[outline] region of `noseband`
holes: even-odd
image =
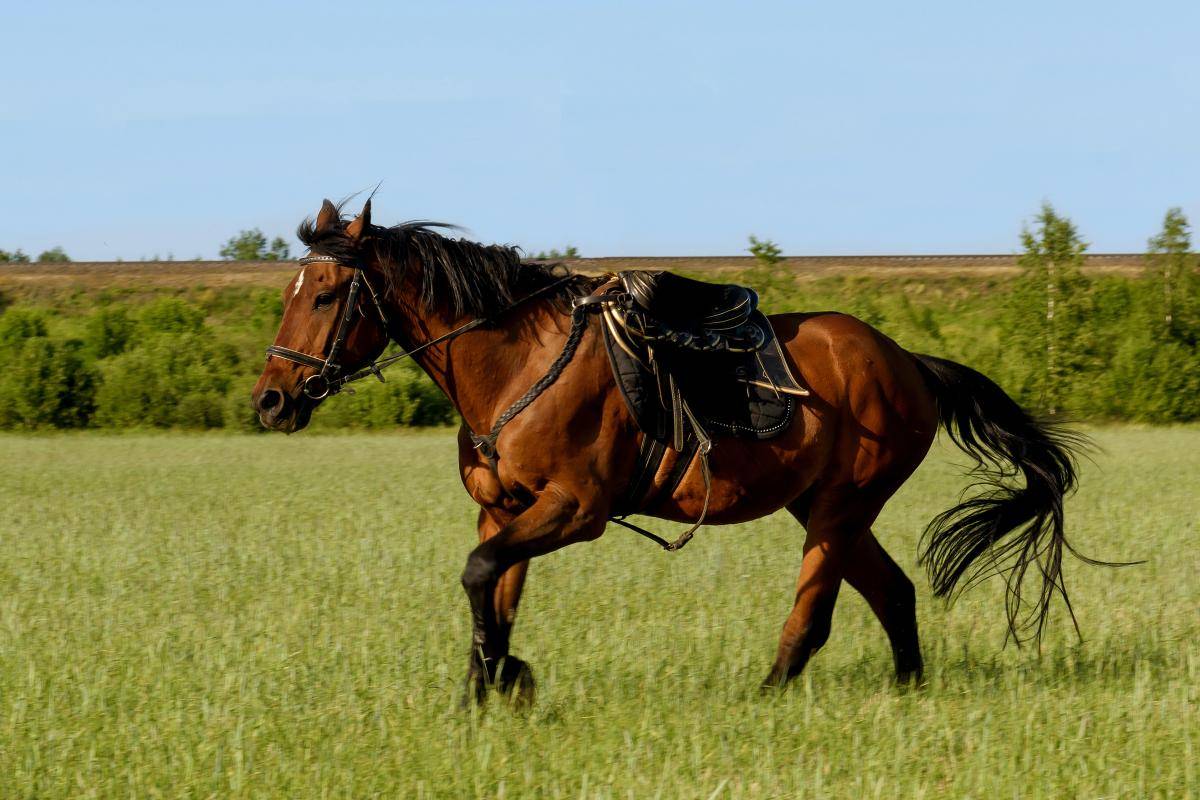
[[[329,263],[354,270],[344,312],[339,322],[334,340],[327,356],[322,358],[274,344],[266,348],[267,358],[273,356],[316,369],[317,373],[306,378],[302,386],[303,394],[314,400],[320,400],[341,390],[347,382],[373,374],[383,382],[379,364],[373,361],[362,373],[355,376],[342,376],[343,366],[337,360],[349,335],[352,319],[364,286],[378,315],[378,319],[389,339],[391,327],[378,296],[361,267],[352,267],[331,256],[311,255],[299,259],[298,263],[303,267],[313,263]]]

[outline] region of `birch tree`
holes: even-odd
[[[1023,271],[1012,296],[1017,307],[1016,328],[1011,334],[1018,351],[1029,360],[1029,375],[1032,393],[1050,415],[1058,414],[1062,410],[1070,376],[1085,370],[1089,348],[1088,282],[1081,271],[1087,246],[1070,219],[1060,214],[1048,203],[1044,203],[1030,225],[1024,228],[1021,235],[1023,252],[1018,261]]]
[[[1194,334],[1197,323],[1195,311],[1197,303],[1196,255],[1192,252],[1189,222],[1180,208],[1174,206],[1166,212],[1161,231],[1148,241],[1147,259],[1151,280],[1156,286],[1156,295],[1161,304],[1161,317],[1167,335],[1188,337]]]

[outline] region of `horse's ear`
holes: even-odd
[[[323,230],[336,224],[339,217],[338,210],[330,200],[325,199],[317,216],[315,226],[316,230]]]
[[[359,241],[370,228],[371,206],[371,202],[369,198],[365,204],[361,213],[358,217],[348,224],[345,231],[347,236],[354,241]]]

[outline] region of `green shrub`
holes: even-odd
[[[267,429],[262,426],[259,420],[257,412],[251,405],[251,390],[257,377],[247,375],[232,382],[223,400],[223,427],[245,433],[264,433]]]
[[[401,426],[424,426],[450,424],[456,419],[456,410],[443,393],[412,363],[403,363],[386,372],[386,383],[380,384],[373,379],[367,379],[354,386],[355,394],[343,393],[327,400],[313,417],[313,424],[319,427],[336,427],[370,429],[386,429]]]
[[[138,316],[137,325],[137,334],[142,337],[149,337],[158,334],[176,334],[199,333],[204,325],[204,312],[200,307],[175,297],[167,297],[153,301],[142,308]]]
[[[85,324],[85,343],[92,358],[101,359],[122,353],[135,333],[135,322],[126,309],[121,306],[104,306],[91,316]]]
[[[54,247],[39,254],[36,260],[40,263],[67,263],[71,262],[71,258],[66,254],[62,247]]]
[[[0,314],[0,354],[8,361],[15,359],[15,349],[21,347],[27,339],[47,336],[46,315],[39,310],[13,307]]]
[[[548,251],[538,251],[531,257],[535,260],[547,260],[558,261],[566,259],[577,259],[581,257],[579,249],[574,246],[568,245],[562,251],[554,247]]]
[[[224,426],[226,395],[239,362],[236,351],[229,345],[215,340],[206,333],[167,333],[149,337],[135,347],[103,362],[103,383],[97,395],[96,423],[108,427],[162,427],[207,428]]]
[[[78,288],[58,295],[37,294],[36,305],[12,291],[13,303],[0,313],[0,355],[12,368],[0,375],[0,427],[39,428],[81,426],[261,429],[248,398],[263,362],[263,347],[273,340],[281,315],[279,292],[267,289],[127,290],[90,293]],[[951,358],[986,373],[1031,410],[1046,409],[1045,304],[1036,279],[962,275],[919,277],[852,275],[814,278],[775,268],[759,267],[720,278],[758,288],[767,312],[844,310],[874,325],[905,348]],[[1055,379],[1059,412],[1074,419],[1126,419],[1158,423],[1200,421],[1200,331],[1187,324],[1186,310],[1200,302],[1196,278],[1180,272],[1173,277],[1173,324],[1164,324],[1162,278],[1151,272],[1143,277],[1089,274],[1067,286],[1073,295],[1062,311]],[[453,423],[457,416],[451,403],[413,363],[405,363],[389,369],[385,386],[369,378],[355,385],[358,394],[331,397],[313,417],[313,427],[378,429]],[[1026,308],[1013,307],[1024,290],[1030,290]]]
[[[1120,341],[1101,379],[1094,382],[1090,393],[1095,399],[1095,407],[1086,410],[1097,416],[1155,423],[1185,422],[1200,419],[1200,359],[1195,348],[1181,342],[1167,340],[1146,331]],[[1084,387],[1080,387],[1079,393],[1084,396],[1090,395]]]
[[[214,391],[208,392],[201,391],[184,395],[179,399],[173,419],[170,424],[174,427],[189,429],[206,429],[223,427],[225,423],[224,398],[220,393]]]
[[[95,409],[97,377],[95,369],[85,361],[82,343],[77,340],[53,340],[42,335],[26,338],[10,350],[7,346],[4,351],[11,354],[11,359],[0,373],[0,428],[78,428],[87,426]]]
[[[251,321],[258,327],[262,327],[274,330],[278,328],[281,323],[283,314],[283,305],[279,293],[273,292],[260,292],[253,295],[252,302]]]

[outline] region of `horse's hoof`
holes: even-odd
[[[514,656],[506,656],[501,661],[494,678],[490,678],[478,661],[474,659],[467,676],[460,706],[464,709],[485,705],[489,688],[494,687],[499,694],[508,698],[509,704],[516,708],[528,708],[533,704],[536,692],[535,682],[529,665],[521,659]]]
[[[895,678],[897,686],[903,690],[922,690],[928,686],[928,682],[924,678],[923,671],[919,668],[911,671],[898,672]]]
[[[497,691],[508,698],[511,705],[518,708],[528,708],[533,704],[536,694],[536,687],[532,672],[528,664],[521,659],[510,655],[502,660],[498,675],[495,683]]]
[[[760,685],[759,689],[761,694],[766,695],[777,693],[785,688],[791,677],[786,671],[774,666],[770,672]]]
[[[479,667],[473,665],[469,671],[465,682],[464,689],[460,703],[460,707],[465,710],[475,706],[482,706],[486,700],[488,684],[487,674]]]

